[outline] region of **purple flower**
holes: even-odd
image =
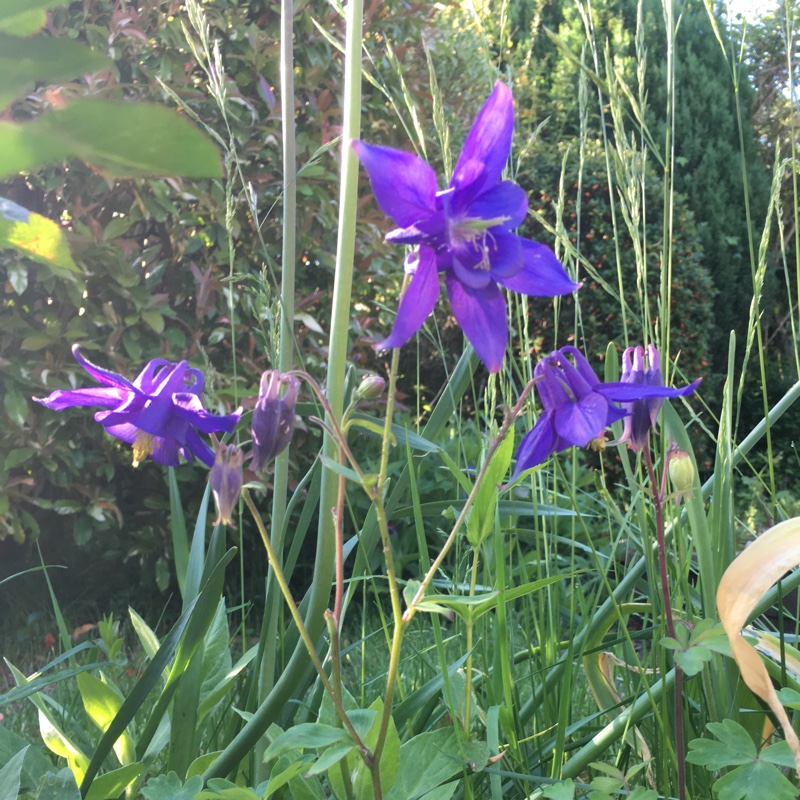
[[[510,232],[524,221],[528,207],[526,193],[513,182],[499,180],[510,153],[514,123],[513,102],[510,89],[499,81],[479,114],[465,142],[448,188],[437,192],[437,178],[432,168],[414,154],[355,141],[351,144],[369,174],[375,198],[380,208],[400,226],[386,236],[387,241],[417,247],[406,260],[405,271],[413,276],[399,306],[393,330],[380,347],[400,348],[422,325],[436,303],[439,292],[438,272],[444,272],[448,295],[456,319],[481,359],[493,373],[500,369],[508,340],[505,299],[498,285],[530,296],[552,296],[570,293],[580,286],[571,280],[550,248],[520,237]]]
[[[251,427],[253,438],[252,470],[257,471],[262,469],[289,445],[294,430],[296,418],[295,410],[299,387],[299,383],[296,377],[271,370],[263,373],[261,379],[258,399],[254,408]]]
[[[657,418],[663,403],[663,396],[641,397],[631,403],[623,403],[623,407],[628,413],[624,420],[623,433],[618,443],[628,442],[631,449],[638,452],[646,446],[649,429],[656,427]],[[639,386],[662,387],[664,382],[660,366],[660,355],[654,344],[649,344],[646,349],[641,346],[627,348],[623,353],[621,382]],[[700,383],[699,379],[684,390],[687,395]]]
[[[228,445],[219,442],[216,449],[215,461],[211,469],[209,479],[218,513],[215,525],[221,524],[230,525],[233,513],[233,509],[239,498],[243,483],[243,454],[240,448],[234,444]]]
[[[134,467],[148,456],[159,463],[170,466],[179,466],[179,454],[189,461],[194,455],[210,467],[214,464],[214,452],[198,433],[232,432],[240,419],[240,412],[224,416],[209,413],[204,408],[200,397],[204,383],[204,376],[200,371],[189,367],[186,361],[175,363],[162,359],[151,360],[133,382],[116,373],[97,367],[83,357],[77,344],[72,347],[73,356],[102,387],[55,391],[46,398],[33,398],[56,412],[74,406],[99,406],[109,410],[96,412],[95,419],[113,436],[132,445]]]
[[[573,446],[587,446],[595,441],[602,442],[605,428],[631,414],[637,403],[645,405],[647,415],[656,403],[659,410],[664,398],[690,395],[699,384],[699,380],[679,390],[663,386],[663,381],[652,376],[649,381],[632,379],[633,370],[629,370],[621,382],[604,383],[599,380],[581,353],[572,345],[555,351],[538,363],[533,376],[541,380],[536,384],[543,408],[543,412],[530,432],[523,438],[518,451],[514,479],[523,472],[542,463],[552,454]],[[650,360],[651,369],[658,366],[657,350],[656,361]],[[626,350],[629,364],[631,354]]]

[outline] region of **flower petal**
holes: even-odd
[[[558,441],[554,426],[553,416],[549,414],[543,414],[537,421],[534,426],[523,438],[517,452],[517,463],[512,477],[512,481],[525,471],[541,464],[552,454],[560,449],[557,445]]]
[[[609,403],[605,398],[596,393],[592,392],[577,402],[563,405],[556,410],[554,415],[555,429],[558,435],[571,444],[578,446],[585,446],[593,439],[601,435],[608,424],[609,410]]]
[[[523,254],[523,267],[517,273],[505,278],[498,277],[499,282],[506,288],[524,295],[549,297],[568,294],[579,288],[581,284],[574,283],[569,277],[558,259],[550,248],[542,244],[526,239],[520,238]]]
[[[509,156],[513,134],[514,122],[513,100],[511,90],[505,85],[498,81],[475,121],[466,139],[453,174],[450,185],[460,191],[468,190],[474,198],[484,189],[498,182]]]
[[[100,383],[114,387],[135,391],[133,384],[122,376],[109,370],[106,370],[95,365],[90,362],[81,354],[79,345],[75,343],[72,347],[72,353],[74,357],[83,368],[96,380]]]
[[[499,226],[506,230],[514,229],[523,222],[526,216],[528,207],[528,200],[525,191],[518,185],[510,181],[503,181],[489,188],[478,196],[470,205],[466,212],[466,218],[487,220],[499,218],[505,218]]]
[[[172,398],[174,406],[174,414],[187,422],[193,427],[204,433],[222,432],[231,433],[239,422],[241,414],[237,413],[222,416],[211,413],[205,410],[199,397],[191,393],[175,393]]]
[[[352,142],[352,146],[369,175],[375,198],[382,211],[393,218],[402,228],[406,228],[434,213],[436,209],[435,199],[437,188],[436,175],[430,166],[413,154],[391,148],[369,145],[357,140]]]
[[[446,285],[453,312],[462,330],[480,358],[491,372],[498,372],[502,365],[508,339],[505,298],[496,284],[491,282],[484,289],[472,289],[459,281],[453,273],[446,273]]]
[[[188,457],[185,451],[187,450],[197,458],[208,466],[212,468],[215,458],[214,453],[210,446],[205,442],[193,428],[189,428],[186,438],[186,446],[184,449],[184,457]]]
[[[131,392],[127,389],[117,388],[85,388],[74,390],[57,390],[53,392],[46,398],[32,398],[37,402],[53,410],[59,411],[73,406],[101,406],[111,408],[115,407],[125,400]]]
[[[439,294],[439,284],[435,253],[429,247],[421,246],[418,252],[418,261],[416,269],[409,285],[399,304],[394,326],[388,338],[378,345],[378,349],[398,348],[404,344],[419,330],[434,307]]]
[[[608,399],[616,402],[629,403],[639,399],[650,397],[672,398],[682,396],[687,396],[694,392],[703,379],[698,379],[689,385],[681,388],[674,388],[663,386],[627,383],[602,383],[593,389]]]

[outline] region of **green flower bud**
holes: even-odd
[[[386,381],[378,375],[369,375],[364,377],[361,383],[354,393],[354,400],[357,401],[362,399],[371,400],[377,399],[383,392],[386,385]]]
[[[676,497],[677,505],[682,501],[691,499],[694,482],[695,472],[693,462],[690,456],[686,451],[676,448],[670,450],[668,454],[668,469],[670,478]]]

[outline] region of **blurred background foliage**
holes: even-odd
[[[230,409],[255,395],[261,371],[273,366],[281,244],[281,99],[278,95],[278,4],[223,0],[203,4],[225,69],[224,115],[208,90],[206,76],[186,40],[184,7],[144,0],[137,5],[88,0],[49,12],[46,33],[83,41],[112,60],[111,69],[59,86],[42,85],[7,109],[3,117],[21,122],[86,95],[106,99],[161,102],[197,120],[224,142],[229,181],[166,178],[118,180],[76,160],[0,183],[0,196],[61,224],[81,273],[61,273],[10,250],[0,251],[3,299],[0,333],[3,423],[0,432],[0,578],[36,563],[37,540],[47,562],[69,565],[61,588],[66,599],[84,594],[98,602],[140,582],[167,591],[171,582],[167,489],[160,466],[150,462],[134,470],[130,454],[80,410],[54,414],[30,401],[62,386],[87,385],[69,349],[77,341],[92,360],[133,377],[150,358],[187,359],[207,372],[208,402],[215,411]],[[750,248],[760,240],[776,146],[786,147],[793,129],[779,11],[756,22],[736,74],[731,74],[714,38],[737,53],[740,23],[718,10],[713,24],[702,2],[681,3],[675,70],[680,101],[674,110],[666,106],[666,52],[646,52],[647,71],[636,72],[643,45],[635,30],[663,29],[662,7],[653,0],[598,0],[585,18],[570,0],[431,4],[390,0],[365,4],[363,138],[419,152],[443,175],[498,73],[513,84],[518,116],[513,172],[528,193],[533,213],[524,233],[556,247],[570,272],[585,282],[574,327],[574,301],[530,301],[525,305],[534,358],[569,339],[599,359],[609,342],[641,341],[642,318],[619,313],[618,286],[631,310],[644,308],[656,289],[665,228],[663,199],[670,176],[657,157],[668,134],[679,144],[674,173],[673,324],[671,348],[685,374],[710,379],[725,368],[728,330],[745,328],[752,287]],[[337,216],[343,22],[336,4],[296,4],[295,80],[298,164],[298,311],[295,319],[296,363],[320,378],[324,374]],[[381,241],[388,225],[363,183],[352,317],[351,360],[357,369],[384,372],[384,359],[371,348],[388,331],[402,273],[402,254]],[[463,347],[462,335],[441,303],[420,339],[402,351],[401,397],[412,420],[424,414]],[[602,82],[631,90],[620,106],[643,113],[651,139],[637,142],[622,135],[625,122],[599,112],[591,71]],[[781,245],[768,255],[766,296],[794,258],[795,224],[782,210]],[[777,362],[791,341],[782,300],[774,300],[766,323]],[[177,471],[188,519],[200,501],[205,475],[195,465]],[[640,176],[632,176],[603,155],[606,137],[615,147],[641,150]],[[302,432],[291,453],[295,482],[317,452],[316,434]],[[587,63],[586,32],[606,46],[606,63]],[[429,492],[452,497],[456,487],[431,474]],[[796,366],[785,358],[777,367],[782,385],[796,380]],[[259,586],[264,566],[248,565],[250,585]],[[752,388],[755,421],[761,417],[757,388]],[[433,74],[444,104],[434,103]],[[648,188],[636,199],[636,180]]]

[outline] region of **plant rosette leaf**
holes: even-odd
[[[690,742],[686,762],[704,766],[710,771],[717,771],[730,767],[737,767],[714,783],[714,790],[721,800],[760,800],[765,797],[774,800],[791,800],[797,797],[798,791],[779,769],[794,764],[793,757],[786,741],[764,748],[759,754],[754,743],[745,729],[737,723],[729,719],[719,723],[709,723],[707,728],[718,740],[696,739]]]
[[[676,638],[664,637],[661,641],[662,646],[673,651],[676,665],[683,671],[686,676],[691,677],[701,672],[705,664],[712,660],[715,651],[706,645],[722,633],[722,629],[711,620],[706,619],[698,623],[692,631],[680,624],[676,626]]]
[[[150,779],[140,791],[145,800],[194,800],[203,787],[203,778],[197,775],[192,777],[184,784],[175,772],[171,772],[166,775],[159,775]]]

